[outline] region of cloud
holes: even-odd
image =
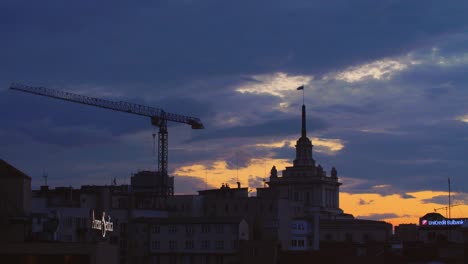
[[[252,76],[252,81],[237,88],[236,91],[243,93],[264,94],[269,94],[280,97],[284,97],[284,93],[294,91],[296,90],[296,88],[302,85],[308,84],[313,78],[312,76],[303,76],[299,75],[295,76],[290,76],[286,73],[279,72],[274,74],[260,75]]]
[[[261,137],[269,137],[273,136],[277,137],[296,134],[300,131],[300,124],[297,118],[289,118],[285,119],[278,119],[265,122],[260,124],[239,126],[223,129],[213,129],[210,131],[202,131],[192,138],[191,141],[208,140],[206,139],[230,138]],[[309,130],[314,131],[325,129],[329,126],[323,119],[313,117],[315,118],[311,118],[311,123],[315,125]]]
[[[340,151],[345,147],[343,142],[339,139],[329,139],[325,138],[311,137],[311,140],[314,147],[314,151],[319,152],[325,153],[329,155],[333,155],[338,153]],[[296,140],[282,140],[282,141],[270,143],[259,143],[255,144],[256,147],[269,148],[275,149],[276,148],[282,148],[284,147],[295,148]]]
[[[395,74],[408,68],[412,64],[418,63],[414,61],[406,62],[397,60],[389,59],[382,59],[384,60],[379,60],[369,63],[357,66],[353,66],[346,69],[344,71],[325,76],[324,79],[333,79],[343,81],[350,83],[357,82],[370,79],[383,80],[388,80]]]
[[[198,190],[204,190],[208,188],[214,188],[214,186],[207,185],[207,183],[202,179],[197,177],[184,175],[184,176],[174,176],[174,182],[175,188],[174,189],[175,194],[181,195],[186,194],[196,194],[197,189]]]
[[[373,213],[375,214],[355,216],[357,217],[355,218],[374,220],[381,220],[379,221],[395,218],[406,217],[409,215],[400,215],[393,213]]]
[[[368,205],[372,203],[373,202],[375,201],[373,200],[371,200],[367,201],[363,199],[359,199],[359,205]]]
[[[401,195],[400,193],[401,198],[406,199],[412,199],[416,198],[416,197],[410,194],[406,193],[402,193]]]
[[[449,201],[449,197],[448,194],[446,195],[438,195],[430,198],[424,199],[423,198],[422,203],[433,203],[443,205],[448,205]],[[468,199],[468,194],[466,193],[452,193],[451,196],[451,204],[465,204]]]
[[[468,123],[468,115],[461,115],[463,116],[459,116],[455,119],[457,120],[465,123]]]
[[[264,186],[264,181],[265,179],[261,177],[257,176],[249,175],[248,181],[249,187],[254,189],[256,188],[260,188]]]

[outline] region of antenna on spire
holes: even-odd
[[[301,86],[296,89],[298,90],[302,90],[303,94],[303,98],[302,113],[302,128],[301,133],[302,137],[306,137],[306,114],[305,107],[304,90],[304,85]]]
[[[304,98],[304,85],[302,85],[298,87],[297,90],[302,90],[303,94],[303,106],[305,101]]]

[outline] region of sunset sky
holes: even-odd
[[[79,186],[83,184],[110,184],[114,176],[119,184],[127,184],[132,173],[157,167],[152,135],[156,131],[147,118],[10,91],[8,87],[13,82],[64,90],[86,95],[159,107],[171,112],[199,117],[205,125],[205,130],[192,130],[187,125],[169,124],[169,170],[176,178],[176,193],[187,194],[239,180],[255,194],[255,187],[261,187],[273,164],[281,171],[293,162],[295,141],[300,137],[300,110],[303,94],[295,88],[305,84],[305,103],[307,107],[308,134],[314,145],[314,159],[328,171],[335,165],[342,185],[340,199],[341,208],[359,218],[385,220],[394,224],[416,222],[419,217],[447,205],[447,178],[451,179],[454,204],[468,203],[468,1],[311,1],[307,0],[265,1],[174,0],[129,2],[125,1],[29,1],[8,0],[0,2],[0,107],[0,157],[31,176],[33,189],[43,184],[42,174],[47,174],[50,186]],[[452,217],[468,217],[468,206],[461,205],[452,208]]]

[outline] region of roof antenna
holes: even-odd
[[[450,177],[448,177],[448,198],[449,202],[448,211],[448,218],[451,218],[451,205],[452,207],[451,202],[451,186]]]
[[[207,172],[207,168],[205,165],[205,188],[207,191],[208,187]]]
[[[43,176],[42,176],[44,179],[44,186],[47,186],[48,183],[47,182],[48,174],[44,172],[43,171]]]
[[[236,178],[237,182],[239,182],[238,171],[239,171],[238,160],[238,152],[236,152]]]

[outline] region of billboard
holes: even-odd
[[[447,219],[431,220],[422,218],[420,221],[420,226],[436,226],[440,227],[447,226],[460,226],[464,224],[466,222],[468,222],[468,219],[460,218],[453,219],[445,218]]]

